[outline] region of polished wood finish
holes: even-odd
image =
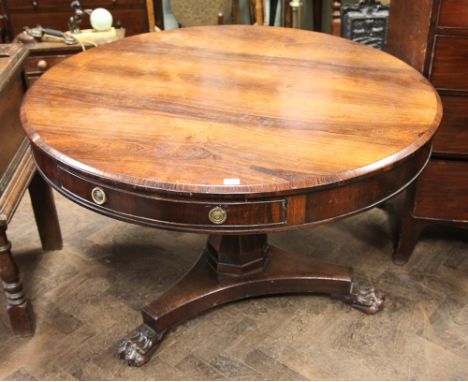
[[[6,231],[20,201],[28,186],[41,239],[43,249],[59,249],[62,245],[60,230],[51,191],[42,178],[34,177],[35,167],[29,145],[20,126],[19,115],[19,110],[25,89],[22,73],[22,67],[28,52],[20,46],[12,44],[0,46],[0,216],[0,278],[6,298],[6,305],[13,331],[20,335],[31,335],[34,330],[34,317],[31,305],[25,295],[18,268],[11,253],[11,244],[8,239]]]
[[[441,96],[444,107],[444,116],[440,127],[434,139],[433,152],[435,156],[449,158],[463,158],[468,159],[468,97],[464,96],[452,95],[447,94]]]
[[[425,169],[424,174],[418,182],[415,196],[416,200],[413,213],[415,217],[455,221],[466,221],[468,214],[468,162],[464,161],[454,161],[432,160]]]
[[[460,27],[462,28],[468,26],[468,4],[466,0],[442,0],[440,4],[440,9],[438,23],[439,26],[455,27]]]
[[[468,1],[437,0],[414,2],[399,0],[392,0],[391,5],[388,44],[388,51],[408,62],[427,76],[440,93],[444,107],[444,116],[439,130],[435,137],[432,160],[415,185],[413,190],[407,194],[407,200],[399,211],[399,225],[394,256],[394,261],[401,264],[408,260],[420,234],[427,225],[435,222],[468,226],[468,214],[467,205],[468,183],[466,178],[468,145],[468,21],[466,17],[468,10]]]
[[[29,192],[31,197],[31,201],[38,230],[43,250],[56,250],[62,248],[62,238],[57,213],[55,207],[52,191],[50,187],[45,183],[43,178],[36,171],[29,185]]]
[[[205,250],[193,267],[177,284],[153,302],[142,309],[144,325],[123,341],[117,353],[121,359],[127,360],[130,366],[141,366],[147,363],[168,330],[180,323],[214,307],[234,301],[257,296],[300,293],[317,293],[329,295],[334,298],[339,299],[368,314],[375,314],[383,307],[384,297],[374,290],[360,290],[353,285],[352,268],[333,265],[310,258],[287,252],[267,244],[267,238],[265,234],[245,236],[210,236]]]
[[[22,44],[30,52],[24,63],[24,69],[27,85],[29,87],[44,73],[55,65],[73,55],[81,52],[85,49],[94,48],[95,45],[88,43],[84,43],[83,47],[79,44],[73,45],[68,45],[62,42],[34,42]],[[119,39],[125,37],[125,29],[121,28],[116,30],[117,36]]]
[[[431,141],[441,119],[440,100],[431,85],[414,69],[385,53],[328,35],[299,30],[256,26],[213,26],[192,28],[136,36],[88,51],[64,61],[45,73],[28,92],[21,113],[23,126],[31,141],[38,166],[47,180],[66,197],[92,210],[121,220],[176,230],[211,234],[201,260],[188,277],[143,310],[145,326],[124,341],[118,354],[132,365],[140,365],[148,360],[167,329],[213,306],[253,295],[308,292],[328,293],[368,313],[375,313],[383,307],[383,297],[372,289],[352,287],[351,270],[301,259],[268,245],[266,233],[328,222],[370,208],[404,189],[420,174],[430,155]],[[71,72],[75,81],[62,85]],[[119,96],[124,85],[126,90],[125,97]]]
[[[331,36],[279,28],[239,26],[215,26],[136,36],[74,56],[47,72],[28,93],[22,112],[23,124],[34,146],[42,171],[56,183],[61,172],[46,167],[46,162],[60,163],[65,169],[70,167],[82,175],[102,178],[103,183],[131,190],[201,199],[220,198],[236,200],[257,198],[263,195],[299,194],[301,189],[314,190],[337,184],[342,186],[356,178],[367,179],[373,175],[387,173],[429,144],[441,117],[439,99],[429,84],[415,71],[388,55],[338,40]],[[114,93],[125,82],[129,93],[125,99],[115,98]],[[333,51],[333,64],[323,58],[330,46],[340,43]],[[231,41],[225,46],[212,46],[216,38]],[[74,73],[74,81],[64,89],[60,84],[69,79],[69,73]],[[120,139],[109,141],[102,149],[100,143],[117,133]],[[267,44],[272,38],[279,42],[288,40],[289,45]],[[192,43],[192,52],[181,49],[189,39]],[[278,142],[282,143],[283,158],[277,156]],[[314,45],[314,49],[303,50],[302,42]],[[78,75],[84,67],[88,68],[86,78]],[[185,66],[182,56],[193,61],[190,66]],[[134,60],[134,54],[142,55],[146,60]],[[184,172],[179,171],[179,161],[184,161]],[[365,104],[366,114],[360,113],[360,104]],[[155,128],[154,119],[165,128]],[[238,179],[238,184],[229,184],[229,179]],[[364,89],[373,96],[362,97]],[[152,59],[156,68],[147,69]],[[346,137],[341,137],[346,120]],[[253,161],[254,165],[244,166],[245,161]],[[106,86],[98,87],[105,77]],[[347,92],[335,92],[338,87]]]
[[[428,42],[429,33],[431,25],[431,17],[436,6],[432,0],[420,0],[416,3],[412,1],[398,0],[391,2],[390,9],[389,24],[386,51],[405,61],[421,72],[428,73],[425,69],[426,58],[430,50],[430,46]]]
[[[468,34],[465,36],[436,36],[435,41],[434,55],[430,71],[429,78],[436,88],[443,90],[452,90],[468,92]]]
[[[37,25],[58,30],[64,31],[68,30],[68,20],[73,13],[69,1],[59,0],[4,0],[7,14],[9,18],[10,28],[9,27],[10,39],[22,32],[24,26],[33,27]],[[108,9],[113,14],[113,25],[117,27],[122,27],[126,29],[127,35],[133,35],[150,31],[149,18],[147,11],[147,7],[146,0],[82,0],[81,2],[83,9],[94,9],[100,7]],[[82,29],[91,28],[89,21],[89,17],[84,17],[81,26]]]
[[[341,36],[341,13],[342,1],[340,0],[333,0],[332,3],[332,19],[331,30],[331,34],[337,36]]]
[[[6,299],[7,312],[8,312],[12,329],[15,333],[23,336],[30,335],[34,332],[34,328],[35,324],[34,315],[31,304],[25,295],[18,268],[11,254],[11,244],[7,238],[6,233],[6,227],[0,220],[0,273],[2,284]]]

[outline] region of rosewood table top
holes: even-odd
[[[378,172],[412,154],[431,139],[442,115],[437,93],[419,73],[390,55],[324,34],[280,28],[241,26],[215,26],[194,28],[140,35],[75,56],[46,73],[30,91],[24,105],[22,116],[27,133],[36,146],[64,164],[118,183],[161,191],[197,194],[231,194],[286,193],[300,189],[334,184]]]
[[[139,35],[81,53],[57,65],[41,77],[28,92],[22,108],[22,124],[31,141],[36,162],[42,175],[60,192],[81,205],[117,219],[158,227],[211,234],[199,261],[174,287],[142,309],[144,324],[122,342],[117,354],[131,365],[140,366],[148,361],[167,331],[176,324],[220,304],[252,296],[285,293],[325,293],[373,315],[382,308],[385,300],[379,291],[354,285],[351,268],[331,265],[268,245],[266,233],[322,223],[370,208],[404,189],[421,173],[431,153],[431,141],[442,116],[440,100],[435,90],[418,72],[396,58],[372,48],[324,34],[292,29],[252,26],[210,26]]]

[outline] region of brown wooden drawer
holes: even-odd
[[[70,17],[73,13],[69,1],[57,0],[7,0],[7,7],[13,35],[21,33],[24,26],[34,26],[38,25],[63,31],[68,30],[67,24]],[[84,8],[93,9],[99,7],[103,7],[107,9],[112,13],[114,20],[114,26],[120,26],[126,28],[126,35],[128,36],[140,33],[148,32],[148,24],[145,0],[110,0],[85,0],[80,2]],[[89,17],[85,16],[81,25],[82,29],[90,28]]]
[[[430,162],[418,180],[416,191],[416,199],[414,211],[414,215],[418,217],[447,220],[452,221],[468,221],[468,161],[457,161],[431,160]]]
[[[72,12],[70,5],[70,1],[58,0],[6,0],[6,5],[9,11],[34,11],[38,12],[43,11],[65,11]],[[83,8],[93,9],[99,7],[103,7],[109,10],[121,8],[138,7],[140,8],[146,5],[145,0],[81,0],[80,2]]]
[[[44,72],[60,62],[71,56],[69,55],[61,55],[53,56],[47,55],[45,56],[31,56],[26,59],[24,69],[27,75],[34,74],[39,74]]]
[[[443,89],[468,91],[468,37],[456,36],[445,36],[437,35],[436,37],[430,76],[430,80],[436,88]]]
[[[282,199],[262,201],[218,203],[169,199],[157,197],[139,195],[101,184],[84,176],[75,174],[59,166],[58,171],[59,187],[72,199],[80,203],[109,215],[133,221],[144,222],[148,224],[182,226],[198,228],[206,227],[224,229],[231,227],[241,227],[248,228],[276,226],[286,224],[286,200]],[[227,217],[224,223],[216,224],[209,220],[209,212],[220,206],[226,213]],[[92,192],[95,187],[101,188],[107,197],[104,204],[100,205],[93,201]]]
[[[444,113],[441,125],[434,139],[433,146],[433,150],[435,154],[464,157],[468,158],[468,97],[460,96],[456,96],[442,95],[441,98],[443,103]]]
[[[468,27],[468,0],[442,0],[441,3],[438,21],[438,26],[459,27]]]

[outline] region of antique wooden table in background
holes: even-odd
[[[68,59],[46,72],[28,92],[22,108],[22,124],[30,139],[38,168],[51,185],[71,200],[94,211],[125,221],[168,229],[209,234],[206,248],[193,268],[174,287],[142,309],[144,324],[121,344],[118,355],[133,366],[146,363],[169,328],[219,304],[258,295],[285,293],[324,293],[371,314],[383,308],[383,296],[371,288],[360,288],[353,284],[351,268],[327,264],[268,245],[266,233],[312,226],[365,210],[400,192],[420,174],[431,153],[431,140],[443,115],[438,96],[430,84],[419,73],[391,55],[332,36],[299,30],[252,26],[211,26],[140,35],[94,49]]]

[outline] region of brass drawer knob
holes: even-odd
[[[223,208],[219,207],[214,207],[214,208],[210,210],[208,216],[210,221],[214,224],[222,224],[226,221],[227,217],[227,213]]]
[[[37,63],[37,68],[41,70],[46,70],[48,68],[48,64],[46,60],[39,60]]]
[[[99,205],[103,205],[107,200],[107,196],[103,189],[99,187],[96,187],[92,189],[91,193],[91,197],[94,202]]]

